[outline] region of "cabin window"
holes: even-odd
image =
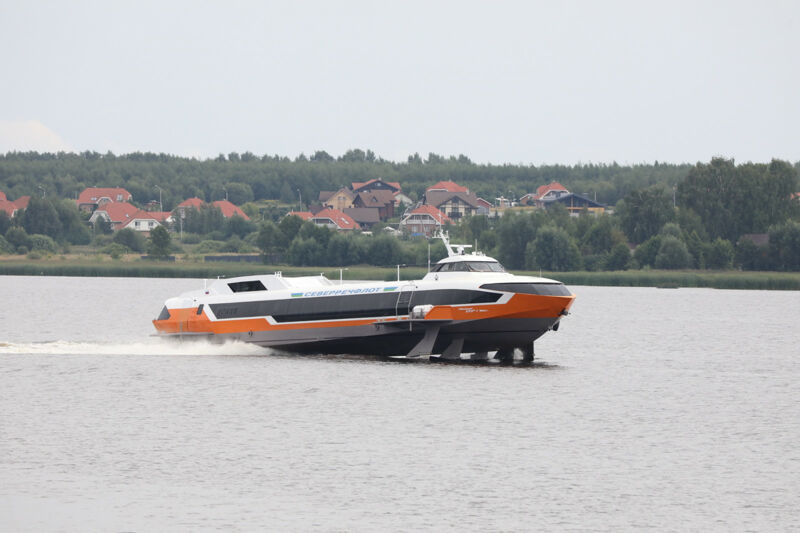
[[[487,272],[505,272],[504,268],[499,262],[473,261],[461,261],[459,262],[455,262],[439,264],[435,265],[431,270],[431,272]]]
[[[502,265],[498,262],[469,262],[468,264],[471,271],[484,272],[504,272],[505,270]]]
[[[228,284],[230,288],[234,293],[243,292],[263,291],[267,290],[263,284],[260,280],[249,280],[251,281],[246,281],[230,283]]]

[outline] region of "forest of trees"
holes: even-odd
[[[483,198],[518,197],[549,181],[558,181],[574,192],[586,193],[615,208],[614,215],[572,217],[561,207],[506,214],[500,218],[472,217],[449,229],[454,240],[477,244],[512,269],[572,270],[621,270],[631,268],[698,269],[800,270],[800,200],[792,195],[798,191],[798,165],[780,161],[738,164],[722,157],[694,165],[581,165],[571,166],[477,165],[464,156],[444,158],[431,153],[424,159],[415,154],[402,163],[383,161],[370,151],[352,150],[337,159],[324,152],[294,158],[235,153],[204,161],[157,154],[56,154],[12,153],[0,156],[0,189],[11,199],[24,195],[32,196],[28,209],[12,221],[0,213],[0,252],[48,251],[71,244],[94,243],[118,255],[126,250],[146,251],[148,244],[133,231],[110,234],[109,228],[88,226],[72,200],[87,186],[124,186],[140,205],[157,199],[160,187],[165,211],[192,195],[210,202],[226,196],[237,205],[262,200],[277,200],[298,206],[300,198],[315,199],[319,192],[378,177],[399,182],[406,193],[417,200],[428,186],[440,180],[452,180],[469,187]],[[158,243],[149,242],[150,249],[163,256],[169,246],[178,253],[181,245],[195,245],[193,252],[262,252],[266,258],[281,257],[292,265],[426,264],[428,251],[427,240],[400,239],[384,235],[338,234],[292,217],[282,217],[286,210],[262,209],[263,220],[224,219],[217,208],[206,207],[189,212],[184,222],[182,242],[170,241],[159,232]],[[749,234],[769,234],[769,244],[761,247]],[[433,244],[432,259],[443,256],[443,246]]]
[[[44,193],[63,198],[75,198],[84,188],[93,186],[125,187],[141,205],[159,199],[158,185],[163,191],[161,200],[166,210],[170,210],[186,198],[197,197],[209,202],[226,198],[238,205],[255,200],[279,200],[289,203],[316,198],[320,190],[335,190],[354,181],[361,182],[376,178],[400,182],[404,192],[416,201],[424,192],[425,188],[441,180],[454,180],[490,202],[499,196],[518,198],[551,181],[558,181],[574,192],[588,195],[607,205],[613,205],[631,191],[657,184],[671,188],[684,179],[691,166],[656,163],[626,166],[616,164],[554,165],[488,165],[472,163],[465,155],[446,157],[430,154],[424,159],[417,154],[400,163],[378,159],[371,151],[351,150],[336,159],[322,150],[308,157],[256,156],[250,153],[221,155],[214,160],[200,160],[155,153],[134,153],[125,155],[101,154],[92,152],[47,154],[31,153],[0,154],[0,189],[11,198]]]

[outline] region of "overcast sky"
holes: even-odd
[[[800,160],[800,1],[471,2],[346,2],[324,1],[302,2],[49,2],[0,0],[0,150],[162,152],[205,158],[233,151],[292,156],[323,149],[336,156],[351,148],[371,149],[385,159],[404,160],[411,153],[465,154],[479,163],[698,162],[719,154],[739,161]]]

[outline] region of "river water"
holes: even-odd
[[[798,341],[800,294],[793,292],[571,287],[579,297],[558,332],[551,332],[537,342],[534,367],[446,365],[424,362],[404,363],[352,357],[288,356],[246,345],[167,344],[151,338],[151,321],[167,297],[203,285],[197,280],[27,277],[0,277],[0,530],[5,531],[610,531],[784,531],[800,529],[800,373]]]

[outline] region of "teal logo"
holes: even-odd
[[[294,298],[298,297],[302,297],[303,295],[303,293],[293,293],[290,295]]]
[[[386,287],[382,290],[385,292],[389,292],[393,291],[397,289],[397,286],[394,286],[390,287]]]

